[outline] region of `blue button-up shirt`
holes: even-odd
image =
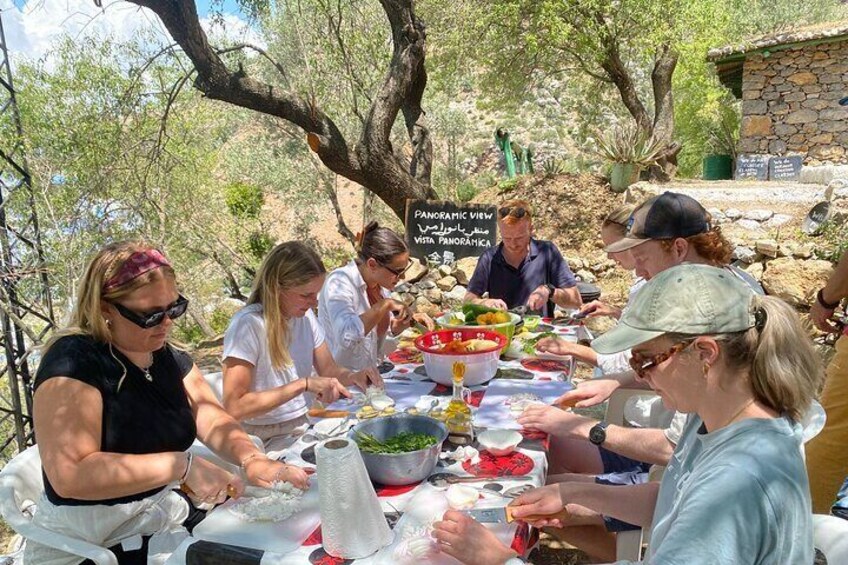
[[[526,304],[531,293],[542,284],[551,284],[557,288],[569,288],[576,285],[575,278],[556,246],[550,241],[531,239],[529,253],[517,268],[509,264],[503,256],[503,243],[486,250],[480,258],[468,286],[468,291],[478,296],[488,292],[490,298],[504,300],[509,308]],[[554,304],[549,300],[542,315],[552,317]]]

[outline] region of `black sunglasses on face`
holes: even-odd
[[[406,266],[401,269],[397,269],[390,267],[390,266],[375,259],[376,262],[382,267],[397,277],[402,278],[411,265],[411,261],[408,261]]]
[[[180,317],[185,314],[189,301],[180,294],[177,299],[171,306],[159,311],[147,314],[139,314],[118,303],[112,303],[121,315],[127,320],[144,329],[149,329],[160,325],[166,316],[172,320]]]
[[[526,215],[527,211],[524,207],[501,207],[498,211],[499,217],[502,219],[510,215],[516,218],[520,219]]]

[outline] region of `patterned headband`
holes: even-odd
[[[134,253],[125,261],[116,274],[107,281],[103,287],[103,291],[108,291],[122,286],[134,279],[156,268],[163,267],[170,267],[171,265],[162,253],[155,249],[147,249],[149,250],[138,251]]]

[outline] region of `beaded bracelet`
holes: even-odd
[[[193,460],[193,454],[191,451],[187,451],[186,454],[187,456],[186,461],[187,461],[185,470],[180,479],[179,478],[179,482],[182,486],[186,481],[191,468]]]

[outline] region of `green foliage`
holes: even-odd
[[[837,262],[845,251],[848,250],[848,222],[831,220],[823,225],[814,247],[814,252],[818,258],[833,262]]]
[[[456,193],[457,199],[461,202],[470,202],[478,192],[478,188],[471,180],[465,180],[458,183],[456,187]]]
[[[262,231],[253,231],[248,238],[248,248],[252,256],[258,260],[261,260],[273,247],[275,243],[272,237],[268,234]]]
[[[542,170],[545,176],[556,176],[564,174],[566,171],[566,162],[562,159],[552,157],[544,161],[542,165]]]
[[[504,193],[509,192],[515,189],[518,185],[519,178],[515,177],[517,178],[507,179],[503,180],[498,183],[498,188],[499,192]]]
[[[663,149],[663,144],[655,140],[646,132],[641,130],[632,122],[615,124],[605,135],[599,135],[597,142],[599,156],[612,163],[631,163],[646,168],[656,162]]]
[[[240,182],[233,182],[225,187],[225,200],[227,207],[231,214],[237,218],[246,219],[258,219],[260,215],[264,201],[264,192],[260,187],[246,183]]]

